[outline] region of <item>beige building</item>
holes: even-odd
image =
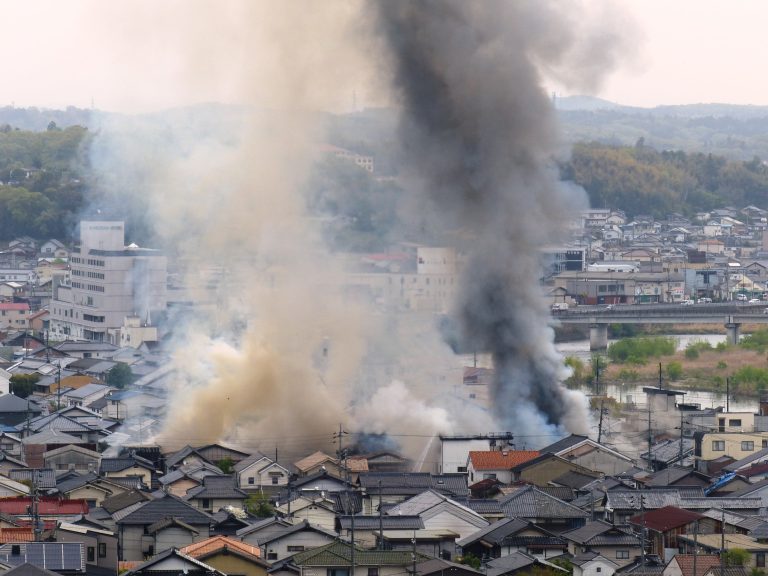
[[[148,325],[152,317],[166,310],[167,258],[157,250],[141,248],[134,244],[124,246],[124,222],[103,222],[83,221],[81,225],[81,246],[73,250],[70,260],[70,275],[64,282],[56,286],[50,306],[50,322],[51,338],[59,340],[76,339],[99,341],[108,340],[108,330],[122,327],[127,316],[140,316]]]
[[[702,435],[697,442],[695,455],[697,459],[704,461],[710,461],[724,456],[728,456],[738,461],[749,456],[768,446],[768,432],[752,433],[726,432],[716,432]]]
[[[30,314],[29,304],[25,303],[4,302],[0,302],[0,330],[20,331],[27,330],[29,326],[28,321]]]

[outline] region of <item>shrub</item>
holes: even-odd
[[[648,358],[673,355],[676,351],[677,343],[675,339],[671,337],[651,337],[649,338],[632,338],[619,340],[610,346],[607,353],[610,359],[618,363],[623,363],[627,362],[635,364],[644,364]]]
[[[628,369],[621,369],[618,374],[618,379],[622,381],[631,382],[637,381],[639,379],[639,375],[636,370]]]
[[[768,346],[768,329],[760,329],[745,337],[740,341],[739,345],[746,349],[755,350],[760,352],[764,352]]]
[[[720,369],[725,369],[727,368],[727,364],[726,362],[721,360],[717,364],[717,368]]]
[[[699,353],[698,349],[690,347],[687,347],[684,353],[685,357],[692,360],[699,358]]]
[[[721,342],[720,342],[716,345],[715,350],[718,352],[724,352],[728,347],[728,346],[727,342],[723,341]]]
[[[735,372],[731,380],[733,391],[736,391],[740,388],[751,387],[757,390],[764,390],[768,385],[768,369],[747,365],[740,368]]]
[[[670,380],[676,381],[681,379],[683,374],[683,370],[682,366],[680,362],[670,362],[666,368],[667,375]]]

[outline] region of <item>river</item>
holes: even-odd
[[[642,390],[644,384],[614,383],[608,385],[606,391],[607,395],[621,402],[630,402],[645,403],[645,394]],[[714,408],[720,406],[726,407],[726,399],[724,394],[709,391],[689,390],[682,390],[686,393],[682,401],[689,404],[698,404],[703,408]],[[565,356],[574,356],[586,361],[590,360],[589,340],[556,343],[556,348]],[[678,341],[678,350],[685,349],[690,342],[705,341],[714,346],[726,340],[726,334],[688,334],[672,335]],[[756,398],[731,398],[729,404],[730,411],[757,411],[758,405]],[[617,340],[609,340],[610,345]],[[589,393],[589,389],[584,391]]]

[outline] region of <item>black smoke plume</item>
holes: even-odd
[[[423,192],[432,229],[448,233],[468,256],[457,313],[463,340],[478,351],[492,352],[496,375],[493,393],[493,409],[500,424],[516,433],[547,434],[560,427],[584,433],[588,424],[584,398],[562,387],[563,362],[555,350],[547,310],[540,287],[540,248],[562,239],[567,216],[578,206],[558,181],[552,159],[557,147],[557,132],[553,108],[541,86],[540,63],[560,65],[568,52],[572,35],[561,42],[551,31],[561,24],[557,13],[547,3],[527,2],[406,1],[390,0],[372,4],[381,37],[391,60],[394,82],[402,107],[400,138],[412,186]]]

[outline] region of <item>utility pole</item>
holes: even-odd
[[[725,552],[725,522],[724,509],[725,508],[721,507],[721,538],[720,561],[720,576],[724,576],[725,560],[724,554]]]
[[[416,538],[415,529],[413,533],[412,544],[412,576],[416,576],[417,572],[416,567]]]
[[[653,471],[652,459],[651,455],[652,447],[652,441],[651,418],[651,409],[652,397],[649,393],[648,398],[648,428],[647,432],[648,436],[647,440],[648,446],[648,470]]]
[[[663,389],[662,367],[662,363],[660,361],[659,366],[658,381],[658,385],[659,389]]]
[[[642,493],[639,495],[640,499],[640,508],[642,517],[641,540],[641,564],[644,568],[646,565],[646,552],[645,548],[646,544],[646,523],[644,507],[644,497]]]
[[[693,574],[696,575],[697,563],[698,536],[699,525],[698,524],[698,520],[695,520],[694,525],[694,539],[693,562]],[[724,576],[721,572],[720,576]]]
[[[596,354],[595,357],[595,395],[599,395],[600,391],[600,380],[599,382],[600,374],[600,356]]]
[[[380,479],[378,480],[379,496],[379,549],[382,550],[384,549],[383,536],[383,517],[382,494],[382,480]]]
[[[601,443],[602,433],[603,422],[604,408],[604,400],[601,400],[600,407],[600,416],[598,428],[598,439],[597,441],[599,445]]]
[[[684,428],[684,423],[683,412],[684,411],[680,410],[680,442],[678,460],[679,465],[682,466],[683,464],[683,452],[684,454],[683,446],[684,436],[683,432]],[[695,570],[694,573],[695,575]]]
[[[729,394],[730,386],[730,378],[726,376],[726,413],[730,412],[729,411],[729,406],[730,392]]]
[[[32,513],[33,527],[34,541],[37,542],[41,541],[42,529],[41,521],[39,515],[39,505],[38,482],[38,470],[32,470]]]

